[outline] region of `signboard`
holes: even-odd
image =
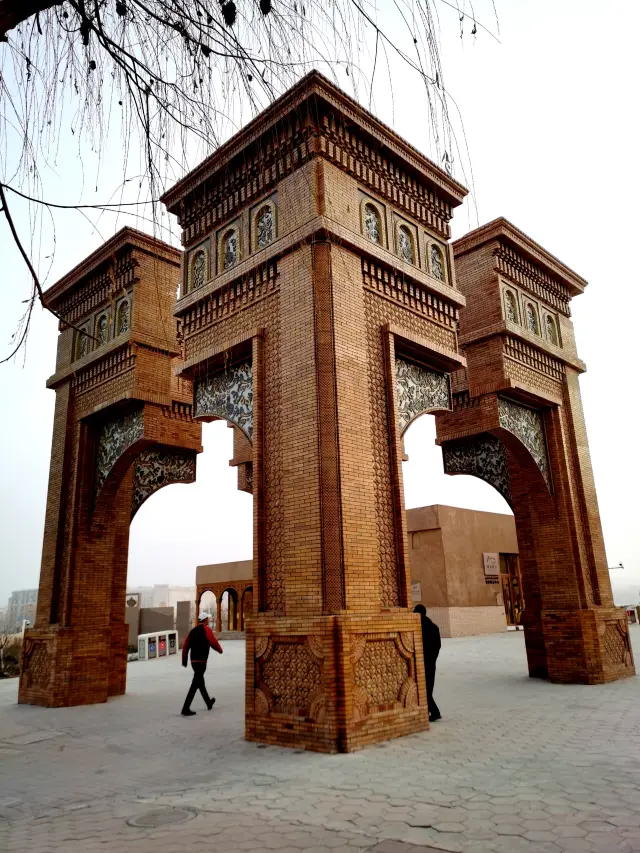
[[[421,582],[412,582],[411,587],[412,602],[421,602]]]
[[[485,553],[483,553],[484,576],[496,576],[500,574],[500,568],[499,553]]]

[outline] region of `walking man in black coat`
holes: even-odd
[[[192,629],[185,640],[182,652],[182,666],[187,667],[189,652],[191,656],[191,665],[194,672],[194,676],[181,713],[185,716],[190,716],[196,713],[189,708],[193,699],[199,689],[208,710],[211,710],[216,698],[210,698],[206,689],[204,679],[210,647],[222,655],[223,649],[209,626],[210,614],[204,611],[199,613],[198,625]]]
[[[441,640],[439,628],[432,620],[427,617],[426,608],[421,603],[414,607],[414,613],[419,613],[421,618],[421,625],[426,683],[429,717],[429,722],[434,722],[440,719],[441,715],[433,696],[436,668],[436,663],[441,647]]]

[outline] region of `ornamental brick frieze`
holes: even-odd
[[[239,427],[250,441],[252,437],[252,366],[250,360],[235,365],[194,383],[194,418],[220,418]]]
[[[272,261],[249,274],[215,290],[181,313],[179,319],[179,333],[185,339],[201,330],[246,308],[263,298],[270,295],[278,290],[278,276],[277,263]]]
[[[226,169],[197,186],[184,200],[184,206],[178,217],[178,221],[183,230],[183,244],[187,245],[228,219],[238,210],[263,195],[289,174],[297,169],[309,159],[312,154],[314,129],[308,124],[304,124],[294,115],[282,119],[278,131],[267,132],[264,138],[243,152],[242,163],[235,168]]]
[[[523,386],[527,386],[545,399],[559,403],[562,398],[562,383],[514,359],[506,358],[504,365],[504,374],[506,379],[511,379]]]
[[[445,327],[456,334],[458,328],[459,314],[457,306],[437,296],[426,287],[416,281],[408,279],[405,275],[397,273],[389,267],[363,258],[362,263],[363,283],[365,287],[421,316]]]
[[[134,368],[136,361],[136,354],[128,343],[126,346],[91,364],[86,368],[77,372],[72,378],[71,385],[74,394],[79,395],[84,393],[90,389]]]
[[[570,294],[567,287],[550,274],[526,259],[512,248],[501,242],[495,253],[497,267],[499,271],[549,304],[566,316],[570,316]]]
[[[505,499],[508,503],[512,503],[509,469],[505,447],[499,439],[489,433],[485,433],[474,437],[457,441],[447,442],[442,445],[443,455],[443,464],[445,473],[452,475],[463,474],[478,477],[493,486]]]
[[[95,494],[98,494],[117,461],[129,446],[144,435],[144,411],[142,406],[134,410],[117,416],[102,425],[99,432],[95,471]]]
[[[368,386],[370,403],[369,418],[372,441],[373,459],[373,480],[375,497],[376,529],[379,563],[380,600],[383,607],[394,607],[400,605],[400,593],[398,573],[398,558],[395,535],[393,497],[389,485],[392,476],[390,460],[390,442],[387,424],[387,383],[380,330],[388,319],[385,302],[367,293],[371,297],[365,300],[368,372]]]
[[[324,116],[320,139],[320,149],[330,161],[378,194],[383,196],[396,207],[400,208],[423,224],[433,229],[446,239],[450,237],[449,222],[452,216],[451,206],[437,195],[432,189],[413,177],[388,156],[382,156],[377,147],[369,142],[369,138],[351,127],[347,129],[343,123]]]
[[[261,637],[256,643],[256,712],[263,715],[272,714],[309,718],[320,721],[326,710],[326,697],[321,683],[323,656],[323,645],[317,637],[276,639]]]
[[[500,425],[516,436],[528,450],[542,474],[548,486],[550,485],[550,475],[542,415],[539,411],[523,406],[505,398],[499,398],[499,417]]]
[[[142,504],[154,493],[164,486],[175,483],[191,483],[196,481],[196,452],[191,452],[156,450],[144,450],[137,458],[134,465],[131,511],[132,518]]]
[[[295,116],[282,118],[283,129],[278,138],[273,141],[273,131],[267,131],[265,137],[248,150],[237,168],[225,169],[222,177],[217,176],[207,179],[185,197],[178,221],[183,229],[183,245],[188,246],[231,217],[240,209],[266,193],[280,181],[318,153],[398,208],[447,239],[450,235],[449,222],[452,216],[452,206],[424,181],[418,180],[400,165],[400,160],[382,154],[370,136],[324,115],[319,127],[308,118],[305,125]]]
[[[400,357],[395,358],[398,419],[401,432],[404,432],[409,425],[416,417],[424,412],[436,409],[451,409],[449,379],[447,374],[431,370],[417,363],[408,361]]]
[[[565,372],[563,363],[557,359],[521,340],[507,335],[503,342],[503,351],[505,356],[521,363],[543,374],[559,383],[563,381]]]
[[[136,278],[136,271],[138,264],[130,250],[114,263],[109,262],[98,272],[89,278],[83,286],[65,298],[61,299],[57,311],[67,322],[74,323],[93,311],[112,296],[133,284]]]

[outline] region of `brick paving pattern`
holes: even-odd
[[[445,718],[428,731],[347,755],[328,755],[256,745],[243,741],[244,642],[228,642],[207,677],[218,702],[210,715],[196,704],[197,716],[185,721],[178,714],[190,674],[174,659],[129,664],[128,694],[101,705],[54,710],[16,705],[17,681],[0,682],[0,849],[9,853],[90,853],[96,849],[116,853],[167,853],[205,845],[218,852],[278,850],[282,853],[327,853],[331,851],[408,853],[442,850],[463,853],[563,853],[631,853],[640,849],[640,681],[635,677],[604,686],[555,685],[528,677],[522,633],[445,640],[435,690]],[[640,648],[640,628],[630,630],[637,653]],[[140,823],[156,821],[156,827],[133,826],[126,822],[137,818]]]

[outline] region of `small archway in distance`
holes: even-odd
[[[197,617],[199,612],[205,611],[211,614],[210,625],[211,629],[215,629],[217,610],[217,600],[215,594],[209,590],[205,590],[196,606],[196,613],[193,622]]]
[[[127,583],[129,587],[163,584],[193,588],[189,600],[196,601],[196,566],[253,558],[253,500],[251,495],[237,489],[237,469],[228,465],[233,456],[233,432],[223,420],[203,424],[202,441],[204,451],[197,456],[196,483],[187,484],[177,483],[163,487],[153,494],[140,506],[131,523],[130,532]],[[215,631],[215,619],[211,625]]]
[[[239,599],[237,590],[230,586],[225,589],[220,598],[221,622],[221,631],[234,631],[238,630],[238,621]]]
[[[251,616],[253,609],[253,586],[251,585],[246,587],[242,594],[240,610],[240,619],[239,630],[244,631],[246,627],[246,619]]]

